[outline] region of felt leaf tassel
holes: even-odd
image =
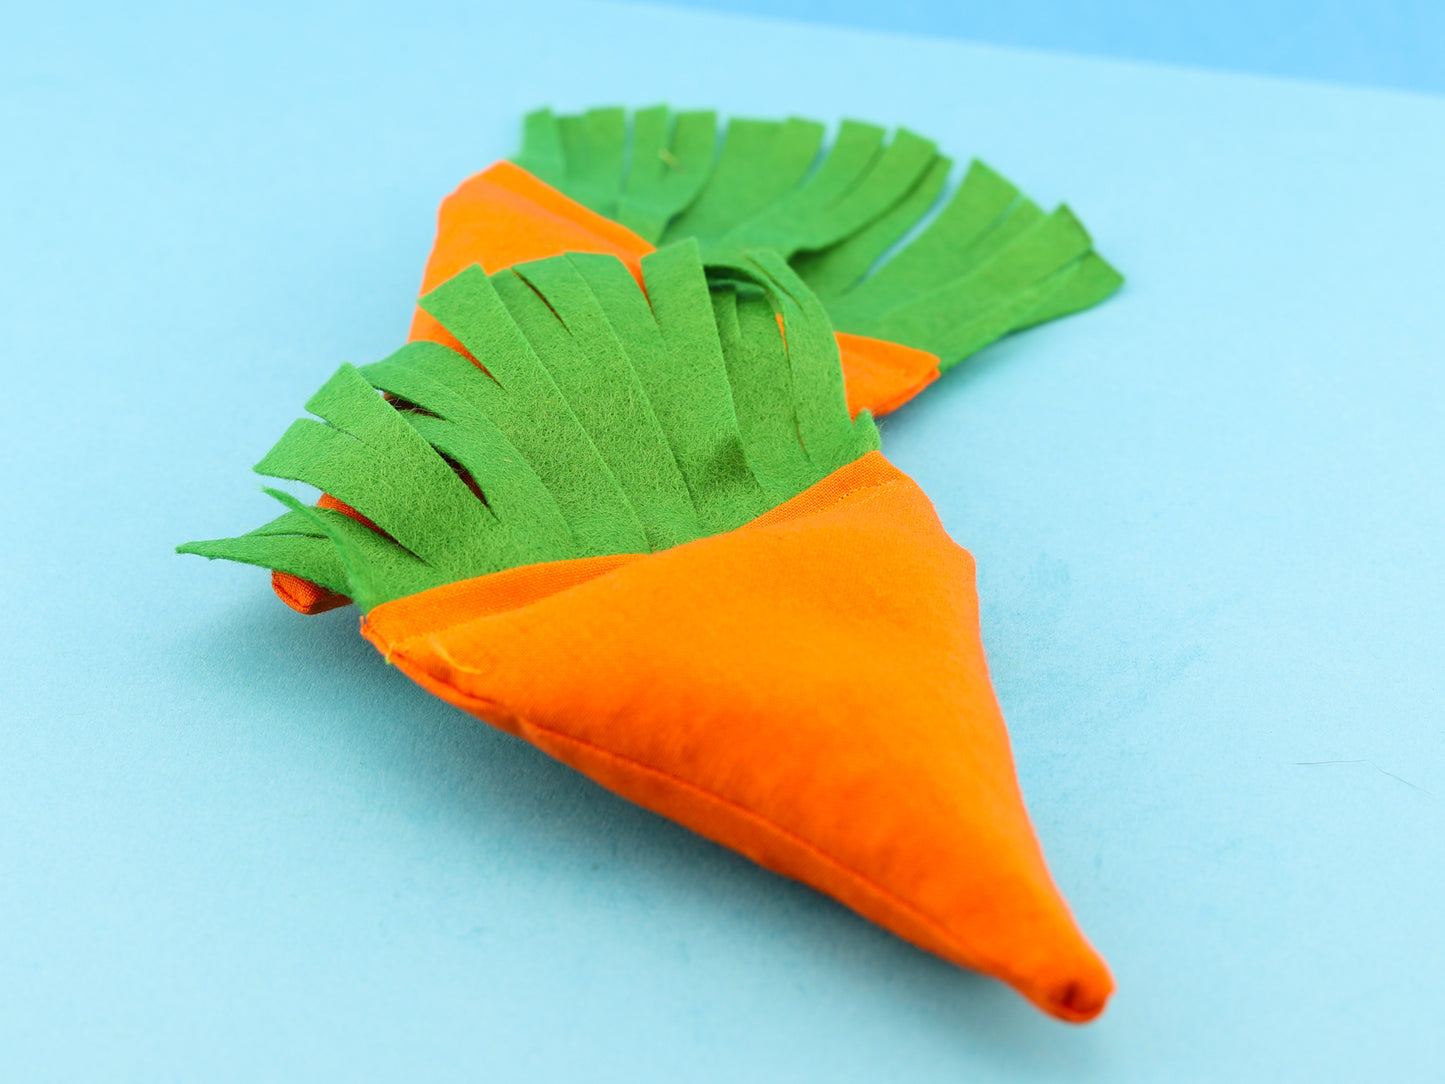
[[[675,199],[655,206],[646,223],[620,216],[648,242],[696,239],[708,264],[730,262],[746,251],[768,247],[787,259],[826,305],[837,330],[872,343],[889,343],[933,355],[935,366],[946,370],[1004,335],[1090,307],[1117,291],[1123,278],[1093,250],[1088,233],[1065,206],[1047,215],[1012,184],[975,159],[958,186],[948,192],[951,163],[932,142],[901,127],[896,131],[845,119],[829,144],[823,124],[796,118],[779,121],[732,118],[715,155],[695,135],[715,119],[711,113],[679,113],[671,124],[672,148],[666,147],[669,111],[659,106],[629,115],[614,106],[571,118],[543,109],[527,115],[518,166],[542,171],[532,179],[617,226],[617,191],[661,169],[673,172]],[[883,399],[862,402],[875,413],[902,400],[899,389]],[[630,154],[632,165],[625,180],[619,164]]]

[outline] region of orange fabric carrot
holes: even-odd
[[[881,455],[871,415],[848,411],[836,341],[822,306],[779,256],[765,252],[714,269],[709,283],[694,244],[666,246],[638,260],[572,253],[488,275],[472,267],[427,294],[422,305],[463,351],[422,340],[360,371],[345,365],[306,406],[324,421],[298,420],[256,469],[323,489],[347,509],[311,508],[279,492],[289,511],[251,534],[181,547],[183,551],[259,564],[357,600],[364,634],[390,661],[434,694],[546,751],[620,794],[829,895],[922,948],[1002,979],[1058,1019],[1085,1022],[1104,1009],[1113,981],[1052,883],[1024,809],[980,641],[972,558],[946,535],[925,495]]]
[[[1107,967],[1081,934],[1048,874],[1015,780],[1006,730],[991,687],[980,640],[972,558],[948,538],[918,486],[874,451],[741,529],[662,552],[528,566],[446,586],[379,606],[364,618],[363,633],[392,664],[442,699],[533,744],[613,790],[779,872],[814,886],[915,944],[956,963],[1002,978],[1047,1012],[1067,1021],[1084,1022],[1100,1013],[1114,987]]]
[[[422,294],[474,264],[491,273],[519,264],[573,251],[616,255],[640,281],[640,259],[654,247],[622,226],[591,211],[548,186],[511,162],[501,161],[468,179],[443,201],[439,211],[437,236],[423,273]],[[937,358],[920,350],[861,336],[837,333],[849,410],[855,416],[865,408],[876,415],[895,409],[939,377]],[[349,604],[348,598],[295,575],[275,571],[271,583],[278,598],[300,613],[314,615]],[[466,350],[432,315],[417,307],[408,341],[432,341],[466,354]],[[346,511],[347,505],[328,496],[322,506]]]

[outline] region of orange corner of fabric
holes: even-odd
[[[351,604],[352,600],[347,596],[293,574],[277,570],[272,573],[272,587],[275,594],[288,606],[299,613],[309,616],[319,614]],[[382,533],[375,523],[347,504],[329,494],[323,494],[317,502],[317,507],[341,512],[372,530]]]
[[[875,451],[744,528],[660,552],[531,566],[443,587],[378,607],[363,619],[363,633],[391,662],[443,699],[530,742],[625,797],[824,892],[925,950],[1004,980],[1050,1014],[1077,1023],[1098,1015],[1114,988],[1107,967],[1081,934],[1048,872],[1016,782],[1007,732],[991,687],[980,641],[972,560],[945,532],[919,488]]]
[[[898,408],[940,377],[939,359],[929,352],[897,343],[838,331],[837,337],[843,369],[849,411],[854,416],[866,408],[875,416],[880,416]]]
[[[510,162],[499,162],[468,179],[443,200],[438,214],[438,232],[424,272],[423,293],[475,263],[490,274],[513,265],[554,256],[567,251],[597,252],[615,255],[640,277],[640,258],[653,250],[652,245],[625,227],[586,208]]]
[[[595,212],[538,178],[522,167],[508,160],[501,160],[480,174],[497,185],[529,200],[538,206],[604,239],[609,243],[639,258],[653,251],[655,246],[621,223]]]

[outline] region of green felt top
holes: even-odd
[[[841,331],[895,341],[936,354],[946,369],[1007,333],[1092,306],[1117,289],[1123,278],[1093,250],[1089,236],[1065,206],[1048,215],[985,164],[974,160],[953,192],[947,192],[951,164],[930,141],[903,128],[890,135],[878,126],[846,119],[825,149],[826,127],[814,121],[733,119],[723,127],[712,111],[674,112],[662,105],[629,113],[616,107],[594,109],[578,116],[559,116],[544,108],[528,115],[516,163],[579,202],[657,243],[695,238],[708,265],[734,262],[763,247],[778,252],[821,299],[834,326]]]
[[[421,304],[482,364],[435,342],[413,342],[384,360],[359,368],[344,364],[305,406],[318,419],[298,419],[257,466],[257,472],[323,489],[370,519],[377,531],[337,511],[309,507],[286,493],[268,490],[289,509],[275,520],[240,537],[189,543],[178,550],[290,572],[353,598],[363,609],[440,585],[527,564],[607,554],[652,552],[741,526],[879,445],[871,416],[848,417],[836,339],[823,304],[774,250],[740,251],[706,273],[696,241],[664,246],[641,261],[646,294],[618,259],[571,253],[489,275],[472,266],[421,299]],[[560,129],[564,147],[617,125],[600,118]]]

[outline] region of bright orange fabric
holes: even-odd
[[[363,632],[388,659],[434,694],[546,751],[623,796],[826,893],[912,942],[951,961],[997,976],[1058,1018],[1081,1023],[1100,1013],[1114,986],[1106,966],[1080,933],[1047,871],[1016,782],[1007,733],[989,680],[979,635],[973,560],[946,533],[917,485],[875,451],[741,529],[652,554],[594,558],[519,568],[439,588],[377,607],[363,619]]]

